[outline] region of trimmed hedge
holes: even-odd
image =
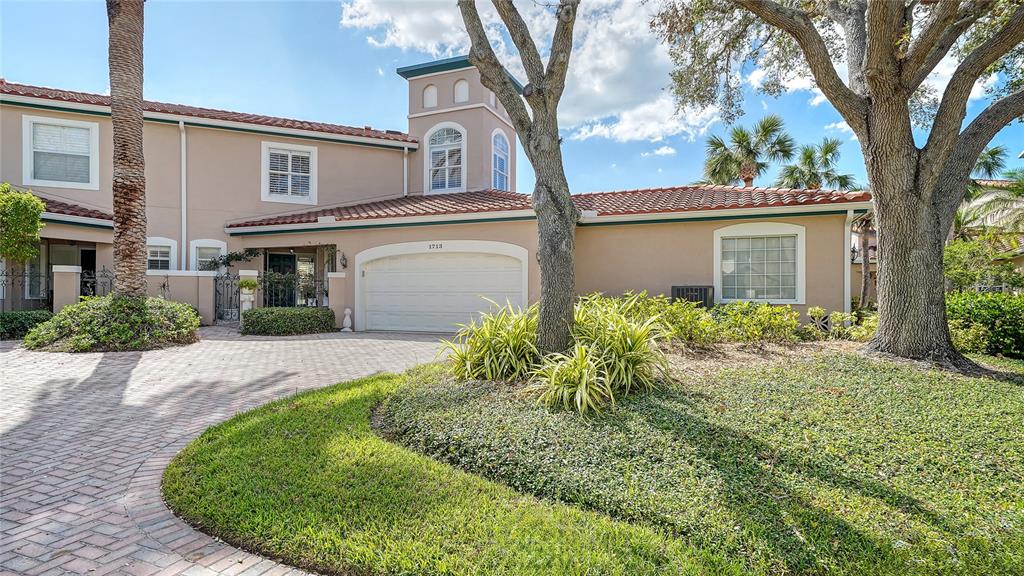
[[[332,309],[325,307],[265,307],[251,309],[243,312],[242,318],[241,333],[248,335],[272,335],[276,336],[310,334],[332,332],[336,331],[335,324],[335,315]]]
[[[27,310],[23,311],[14,311],[0,312],[0,340],[5,339],[19,339],[24,337],[29,331],[33,327],[52,318],[53,314],[47,310]]]
[[[135,298],[106,296],[89,298],[63,309],[47,321],[32,328],[23,340],[26,348],[70,352],[146,350],[195,342],[200,319],[196,310],[188,304],[153,297]]]
[[[983,293],[966,291],[947,294],[946,298],[947,308],[947,315],[950,321],[961,321],[964,325],[979,324],[987,328],[989,333],[987,354],[1001,355],[1013,358],[1024,358],[1024,294],[1017,295],[1006,293]]]

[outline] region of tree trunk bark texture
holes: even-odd
[[[145,166],[143,147],[143,54],[144,0],[107,0],[107,8],[109,25],[109,62],[111,97],[111,116],[113,132],[113,195],[114,229],[113,240],[115,277],[114,295],[125,297],[143,297],[146,293],[146,233]]]
[[[538,250],[537,257],[540,269],[541,289],[537,346],[543,353],[560,352],[567,350],[571,342],[571,331],[576,294],[575,275],[575,229],[579,214],[571,200],[569,187],[563,171],[560,144],[542,131],[540,135],[532,138],[527,144],[536,175],[536,181],[532,201],[537,216],[538,232]]]
[[[951,220],[948,207],[939,202],[938,183],[920,164],[919,152],[914,143],[906,110],[906,99],[897,94],[891,98],[877,99],[868,119],[870,141],[862,144],[876,208],[875,214],[878,248],[877,293],[879,326],[875,336],[867,346],[867,351],[932,362],[956,370],[970,370],[975,366],[954,349],[949,333],[946,314],[943,257],[946,234]]]

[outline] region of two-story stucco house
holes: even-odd
[[[228,253],[256,247],[259,256],[234,268],[302,274],[314,278],[344,275],[343,289],[327,295],[333,307],[351,308],[355,329],[445,331],[487,306],[481,296],[525,305],[539,297],[536,223],[529,196],[516,193],[516,135],[505,112],[464,56],[398,69],[409,85],[408,132],[376,130],[152,102],[144,106],[149,266],[156,275],[186,275],[203,268],[203,261]],[[750,300],[847,310],[850,299],[850,221],[871,206],[868,193],[688,185],[671,188],[574,194],[582,215],[577,233],[577,288],[580,293],[638,290],[669,294],[676,287],[720,301]],[[30,267],[43,272],[55,266],[80,266],[85,274],[112,266],[111,130],[108,97],[4,82],[0,86],[0,180],[36,193],[47,205],[41,255]],[[45,281],[24,288],[25,296],[46,299]],[[302,304],[304,299],[287,297],[271,304]]]

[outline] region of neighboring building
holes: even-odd
[[[397,70],[409,83],[409,133],[343,126],[152,102],[144,105],[149,265],[154,276],[188,275],[211,258],[248,248],[259,249],[259,256],[234,268],[293,273],[318,280],[333,272],[346,271],[343,294],[265,296],[267,304],[325,303],[352,308],[356,329],[445,331],[487,305],[479,296],[522,304],[539,298],[536,223],[529,196],[516,193],[516,135],[505,112],[464,56]],[[674,286],[713,287],[715,301],[745,299],[842,310],[849,308],[851,220],[871,207],[869,193],[697,185],[574,195],[582,216],[577,234],[577,291],[670,293]],[[4,82],[0,84],[0,179],[38,194],[47,204],[41,256],[29,266],[42,273],[56,265],[80,266],[86,274],[112,266],[111,132],[108,97]],[[43,282],[28,295],[46,299]]]

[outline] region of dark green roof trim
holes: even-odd
[[[293,138],[304,140],[318,141],[401,151],[407,147],[417,147],[417,143],[395,144],[369,143],[344,139],[344,135],[339,138],[295,135],[266,130],[219,126],[195,121],[185,120],[184,124],[188,126],[212,129],[258,134],[279,137]],[[109,117],[110,112],[87,110],[58,106],[0,100],[2,104],[7,105],[69,113]],[[178,125],[178,121],[158,118],[144,118],[144,122],[151,122]]]
[[[90,228],[113,229],[113,223],[107,224],[88,223],[65,220],[51,217],[47,217],[45,214],[41,216],[41,220],[45,222],[49,222],[57,224],[62,224]]]
[[[653,219],[647,220],[600,222],[578,223],[577,227],[617,226],[622,225],[675,223],[728,220],[735,220],[742,219],[747,220],[773,218],[836,215],[845,215],[848,210],[831,210],[827,211],[783,213],[767,213],[763,215],[735,215],[680,218]],[[862,214],[868,211],[863,209],[856,209],[854,214]]]
[[[467,55],[462,55],[449,58],[413,65],[398,68],[396,71],[399,75],[406,79],[432,74],[474,67],[472,66]],[[516,88],[518,93],[522,94],[523,90],[522,84],[509,73],[508,77]]]
[[[375,224],[348,226],[330,226],[326,227],[260,231],[245,231],[233,232],[228,229],[228,234],[232,236],[265,235],[273,235],[328,231],[345,230],[359,230],[383,228],[393,228],[450,225],[455,224],[467,224],[523,221],[536,220],[535,216],[525,216],[523,217],[511,217],[457,220],[401,223]]]

